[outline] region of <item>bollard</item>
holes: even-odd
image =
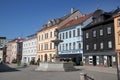
[[[85,75],[88,75],[85,73],[80,73],[80,80],[86,80],[85,77]]]

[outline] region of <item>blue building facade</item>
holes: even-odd
[[[80,61],[82,61],[83,48],[83,44],[82,31],[81,29],[85,26],[89,24],[92,20],[92,14],[91,14],[84,16],[77,19],[71,21],[66,24],[66,25],[59,29],[59,34],[58,38],[61,40],[63,40],[63,42],[59,44],[58,49],[58,53],[61,58],[61,60],[68,61],[72,60],[74,62],[78,65],[80,64]]]

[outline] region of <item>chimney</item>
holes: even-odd
[[[77,10],[75,8],[71,8],[71,14],[75,12]]]

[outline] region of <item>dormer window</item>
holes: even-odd
[[[50,21],[48,21],[48,27],[52,26],[52,22]]]

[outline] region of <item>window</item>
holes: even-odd
[[[78,43],[78,49],[81,49],[81,43]]]
[[[107,27],[107,34],[111,34],[111,27]]]
[[[93,31],[93,37],[96,37],[96,31]]]
[[[64,51],[64,44],[62,44],[63,49]]]
[[[42,41],[43,39],[43,33],[42,35]]]
[[[98,45],[94,44],[94,50],[96,50],[97,46]]]
[[[64,38],[64,32],[63,34],[63,40]]]
[[[48,37],[48,33],[45,33],[45,39],[49,38]]]
[[[68,37],[68,32],[66,32],[66,40]]]
[[[45,48],[43,49],[48,50],[48,44],[47,43],[43,44],[45,45]]]
[[[66,50],[68,50],[68,44],[66,42]]]
[[[101,42],[100,45],[100,49],[103,49],[104,45],[103,47],[103,42]]]
[[[50,43],[50,49],[52,49],[52,43]]]
[[[75,30],[73,30],[73,37],[75,37]]]
[[[89,38],[89,34],[87,32],[86,34],[86,38]]]
[[[38,50],[40,51],[40,43],[39,46]]]
[[[120,46],[120,34],[118,34],[118,43]]]
[[[80,36],[80,28],[78,28],[77,31],[77,36]]]
[[[100,29],[100,36],[103,36],[103,29]]]
[[[69,38],[71,38],[71,31],[69,31]]]
[[[61,51],[61,43],[59,46],[59,51]]]
[[[46,33],[46,38],[48,38],[48,33]]]
[[[120,19],[118,19],[118,27],[120,27]]]
[[[69,43],[69,50],[71,50],[71,43]]]
[[[41,50],[43,50],[43,44],[41,44]]]
[[[86,45],[86,50],[89,50],[89,45]]]
[[[39,34],[39,42],[41,40],[41,36]]]
[[[60,41],[61,39],[61,33],[60,35]]]
[[[50,32],[50,38],[52,38],[52,32]]]
[[[75,50],[75,42],[73,42],[73,50]]]
[[[112,41],[108,41],[108,48],[112,48]]]

